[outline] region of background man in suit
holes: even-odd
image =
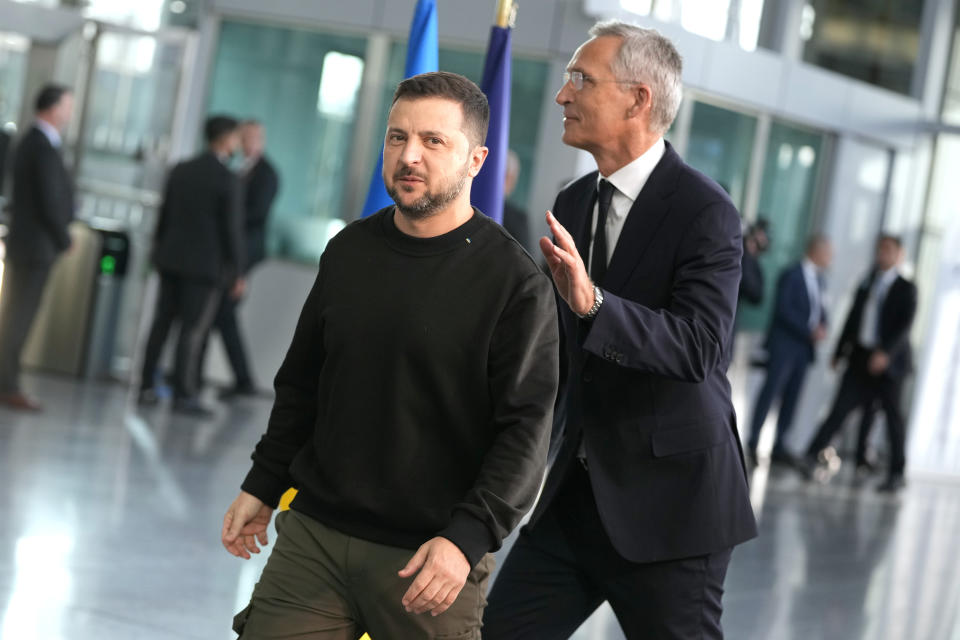
[[[791,427],[795,411],[809,365],[815,358],[817,344],[825,338],[827,317],[823,302],[824,291],[822,273],[829,265],[833,252],[828,239],[816,234],[808,242],[804,260],[783,272],[778,281],[773,313],[766,343],[769,356],[765,381],[757,398],[752,417],[748,441],[748,454],[754,465],[757,461],[757,447],[761,431],[772,403],[777,397],[781,398],[775,442],[771,457],[771,462],[792,465],[797,461],[784,444]]]
[[[677,113],[681,96],[681,59],[671,42],[654,31],[611,20],[596,25],[571,60],[556,100],[564,109],[564,143],[591,152],[600,168],[562,189],[547,220],[555,239],[539,240],[559,293],[567,409],[563,438],[529,526],[523,530],[494,585],[485,619],[484,639],[567,637],[606,599],[629,638],[721,638],[722,586],[733,546],[757,535],[727,377],[740,270],[741,242],[739,214],[722,188],[685,164],[662,137]]]
[[[278,175],[272,164],[264,154],[265,142],[265,132],[262,124],[254,120],[248,120],[240,124],[240,140],[245,162],[240,172],[243,189],[245,245],[246,253],[244,278],[248,283],[251,270],[266,257],[266,228],[271,207],[279,188]],[[234,297],[230,291],[224,291],[214,325],[220,334],[235,378],[235,384],[220,395],[225,399],[256,394],[256,390],[246,353],[237,317],[240,298]]]
[[[205,130],[208,149],[191,160],[177,164],[168,179],[154,239],[153,258],[161,279],[159,298],[145,353],[139,397],[141,404],[151,405],[157,402],[155,387],[157,367],[168,332],[175,320],[179,320],[180,328],[175,359],[174,390],[174,410],[203,417],[211,414],[198,400],[199,358],[203,342],[213,321],[224,288],[229,286],[231,296],[240,297],[246,285],[241,275],[245,258],[242,231],[241,189],[239,178],[225,166],[237,143],[237,120],[223,116],[213,116],[206,121]]]
[[[807,451],[808,463],[813,465],[819,453],[827,447],[851,411],[859,407],[872,416],[873,403],[879,403],[885,415],[890,451],[888,475],[878,490],[895,491],[904,486],[905,450],[905,424],[901,407],[903,381],[912,368],[912,353],[909,336],[917,306],[917,287],[901,275],[898,268],[903,258],[902,244],[897,236],[885,235],[878,240],[875,265],[870,274],[857,290],[855,300],[847,318],[833,360],[834,369],[845,359],[848,364],[831,411],[812,441]],[[858,467],[868,466],[866,453],[870,422],[865,418],[861,423],[856,456]]]
[[[507,200],[516,188],[521,169],[518,155],[513,150],[509,150],[507,160],[504,188],[503,227],[526,249],[531,250],[528,216],[525,210]]]
[[[62,135],[71,117],[73,106],[72,92],[65,87],[50,84],[42,88],[35,101],[35,122],[20,141],[15,151],[13,172],[12,217],[7,241],[3,289],[0,298],[0,403],[16,409],[37,411],[41,406],[22,392],[19,383],[21,353],[42,298],[44,287],[56,258],[72,244],[67,228],[74,215],[74,196],[72,182],[61,156]]]

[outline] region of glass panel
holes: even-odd
[[[0,128],[12,135],[16,132],[18,121],[22,107],[29,40],[16,34],[0,32]]]
[[[741,308],[740,327],[747,330],[763,331],[767,327],[778,275],[787,266],[802,257],[811,216],[822,159],[821,155],[825,135],[775,122],[771,126],[764,167],[758,213],[758,218],[766,218],[769,222],[770,248],[760,259],[765,278],[765,293],[763,303],[757,306],[745,304]]]
[[[511,72],[511,99],[510,146],[518,155],[521,169],[515,190],[508,199],[521,208],[526,207],[536,162],[536,149],[540,125],[540,111],[547,89],[548,64],[544,61],[514,56]],[[467,77],[480,85],[485,53],[441,48],[439,52],[439,65],[442,70],[458,73]],[[394,90],[403,77],[406,49],[406,42],[395,42],[391,48],[390,62],[383,91],[381,114],[376,126],[382,127],[386,121]],[[378,135],[375,141],[374,158],[380,153],[383,135]]]
[[[715,180],[728,192],[738,209],[743,206],[757,121],[754,117],[701,102],[695,103],[686,156],[687,162]]]
[[[960,8],[955,13],[957,22],[954,33],[952,52],[949,66],[945,91],[943,113],[943,120],[951,124],[960,125]]]
[[[652,16],[660,21],[678,23],[687,31],[717,41],[729,40],[739,43],[742,48],[749,50],[756,50],[763,9],[765,0],[620,0],[620,6],[623,10],[642,16]]]
[[[804,60],[824,68],[885,88],[909,95],[913,73],[919,50],[921,17],[924,3],[919,1],[893,2],[886,0],[811,0],[805,8],[802,38],[807,40],[804,51]]]
[[[230,113],[238,118],[256,118],[264,124],[267,135],[267,152],[280,174],[280,191],[274,206],[268,232],[268,251],[272,255],[313,263],[317,261],[330,235],[343,226],[340,220],[344,186],[347,181],[355,116],[355,105],[364,67],[366,39],[226,20],[221,29],[210,90],[209,113]]]
[[[85,128],[80,173],[82,179],[100,181],[159,192],[163,184],[184,54],[184,44],[150,37],[105,32],[100,36],[89,104],[84,121]]]

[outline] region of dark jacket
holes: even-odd
[[[773,314],[765,343],[770,353],[787,350],[803,350],[810,361],[814,360],[816,353],[809,322],[811,312],[809,296],[801,262],[784,270],[778,279]],[[821,302],[821,324],[827,325],[827,314]]]
[[[882,302],[878,318],[879,343],[876,348],[888,354],[890,363],[885,375],[895,378],[902,378],[912,370],[913,364],[912,348],[909,341],[910,333],[916,312],[918,300],[917,287],[899,274],[889,287]],[[845,322],[835,353],[835,359],[848,358],[858,343],[864,310],[876,274],[871,273],[857,289],[854,302]]]
[[[757,535],[727,375],[740,274],[741,238],[739,215],[723,189],[685,164],[669,145],[630,211],[603,281],[604,301],[594,321],[581,321],[561,302],[560,315],[566,410],[564,435],[532,521],[535,527],[576,457],[582,434],[599,515],[616,550],[632,562],[649,562],[695,556],[723,550]],[[587,256],[597,173],[593,171],[559,193],[553,210],[560,223],[574,236],[580,255]]]
[[[758,258],[744,249],[741,264],[742,275],[739,290],[739,297],[749,303],[756,305],[760,304],[763,300],[764,294],[764,275]]]
[[[158,271],[209,282],[219,286],[226,286],[244,271],[245,253],[242,232],[241,188],[239,178],[232,172],[210,151],[175,166],[168,179],[154,239],[153,258]]]
[[[49,265],[71,244],[68,227],[74,216],[74,192],[71,180],[58,149],[53,146],[42,130],[34,126],[29,129],[17,146],[14,157],[13,170],[12,215],[9,235],[6,242],[8,260],[24,264]]]
[[[265,156],[261,156],[257,163],[243,176],[246,253],[245,272],[249,270],[266,257],[266,228],[271,207],[279,188],[279,180],[277,172]]]

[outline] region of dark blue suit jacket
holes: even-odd
[[[630,211],[603,281],[604,303],[593,322],[579,321],[566,304],[560,302],[561,348],[566,360],[562,382],[567,418],[559,450],[531,522],[534,528],[576,457],[582,433],[589,463],[589,473],[600,516],[613,545],[628,561],[649,562],[700,555],[726,549],[757,535],[727,376],[740,273],[741,240],[739,215],[723,189],[686,165],[669,145]],[[593,171],[559,193],[553,211],[560,223],[574,236],[581,256],[587,255],[597,173]]]
[[[809,323],[811,312],[809,296],[801,262],[784,270],[778,281],[774,308],[766,344],[772,358],[788,352],[802,351],[811,362],[815,357],[815,346],[812,339]],[[826,313],[821,302],[821,323],[826,325],[827,319]]]

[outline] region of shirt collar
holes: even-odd
[[[879,271],[877,275],[877,281],[881,286],[886,287],[890,285],[898,276],[899,272],[896,266],[895,266],[885,271]]]
[[[35,126],[42,132],[43,132],[54,148],[59,148],[62,143],[62,138],[59,131],[49,123],[44,120],[38,118],[35,122]]]
[[[665,153],[665,144],[663,138],[659,138],[645,153],[619,169],[607,177],[598,174],[598,184],[600,179],[606,179],[622,194],[633,201],[637,198],[655,168]]]
[[[816,277],[819,271],[817,267],[810,259],[805,257],[802,262],[802,266],[805,273],[814,277]]]

